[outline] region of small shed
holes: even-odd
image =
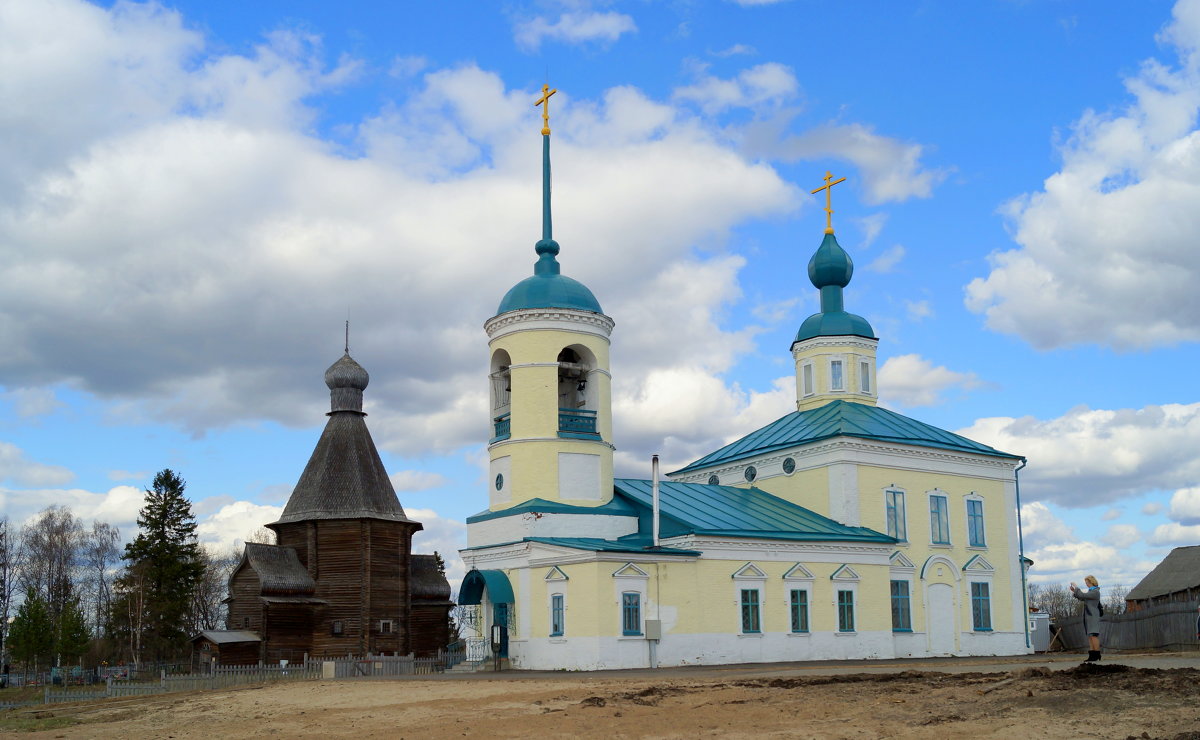
[[[1176,547],[1146,576],[1126,595],[1127,611],[1136,611],[1156,604],[1176,602],[1188,602],[1200,600],[1200,545]]]
[[[204,630],[191,639],[193,669],[213,664],[224,665],[254,665],[260,661],[260,637],[256,632],[241,630]]]

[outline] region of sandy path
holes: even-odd
[[[1006,674],[907,673],[789,678],[638,679],[486,680],[323,681],[55,708],[56,713],[78,717],[84,724],[18,735],[27,738],[355,738],[548,737],[603,738],[781,737],[844,738],[909,737],[934,738],[1019,738],[1140,737],[1200,740],[1200,669],[1152,670],[1113,666],[1052,672],[1037,667]]]

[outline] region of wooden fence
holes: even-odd
[[[1197,620],[1198,614],[1196,602],[1179,602],[1152,606],[1138,611],[1101,617],[1101,644],[1103,649],[1112,650],[1161,649],[1172,650],[1200,650],[1200,641],[1197,637]],[[1084,632],[1082,615],[1058,621],[1061,642],[1067,650],[1087,650],[1087,637]]]

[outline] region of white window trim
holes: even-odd
[[[988,547],[987,522],[987,508],[985,498],[974,491],[963,496],[964,518],[964,522],[966,526],[966,545],[968,550],[981,551],[986,551]],[[983,529],[984,545],[972,545],[970,537],[971,532],[969,511],[967,501],[978,501],[981,506],[983,517]]]
[[[848,367],[845,354],[837,354],[828,356],[827,369],[827,380],[828,392],[833,393],[847,393]],[[842,388],[833,388],[833,365],[834,361],[841,362],[842,368]]]
[[[628,562],[616,570],[613,574],[617,620],[616,627],[616,639],[627,641],[645,641],[645,625],[647,617],[648,601],[648,585],[649,575],[633,562]],[[639,593],[639,635],[625,635],[623,627],[623,593]]]
[[[811,360],[806,360],[801,364],[800,379],[801,386],[800,391],[802,397],[810,397],[816,395],[817,381],[814,362]],[[807,369],[808,374],[808,378],[811,382],[806,390],[805,385],[805,373]]]
[[[882,496],[884,512],[884,528],[885,534],[887,529],[887,496],[888,492],[894,492],[902,494],[904,506],[903,509],[904,537],[899,539],[899,544],[906,544],[910,542],[909,533],[909,528],[907,522],[907,512],[908,494],[907,490],[902,487],[892,485],[882,488]]]
[[[872,371],[872,364],[867,358],[859,357],[857,362],[858,366],[858,393],[866,395],[874,395],[875,384]],[[863,389],[863,377],[867,382],[867,388]]]
[[[765,572],[751,561],[739,568],[732,576],[736,634],[740,637],[759,638],[765,633],[766,597],[766,587],[767,576]],[[755,590],[758,594],[759,622],[759,631],[755,633],[745,633],[741,617],[741,595],[742,590]]]
[[[926,492],[927,498],[927,505],[926,510],[927,514],[928,538],[929,546],[933,548],[940,548],[944,549],[953,547],[952,521],[952,516],[949,505],[951,499],[950,494],[938,488]],[[932,498],[936,496],[945,499],[946,507],[946,515],[945,520],[947,532],[947,542],[935,542],[933,538],[932,513]]]
[[[782,602],[787,606],[786,634],[795,637],[809,637],[813,632],[813,611],[814,585],[815,579],[810,573],[806,575],[785,576]],[[793,590],[805,591],[807,595],[806,602],[808,614],[808,632],[793,632],[791,622],[791,594]],[[807,571],[803,565],[797,564],[790,573],[798,570]]]
[[[548,636],[551,641],[560,642],[566,642],[566,619],[568,608],[568,602],[567,595],[565,591],[565,583],[559,581],[555,584],[562,584],[562,588],[558,590],[554,590],[549,593],[547,602],[548,614],[548,624],[550,628]],[[563,628],[561,633],[557,634],[553,634],[554,608],[554,596],[562,596]]]

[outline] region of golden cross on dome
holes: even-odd
[[[822,190],[826,190],[826,206],[824,209],[827,215],[827,226],[824,233],[833,234],[832,219],[831,197],[832,187],[837,184],[844,182],[847,178],[843,177],[834,181],[831,172],[827,171],[826,175],[823,179],[826,184],[811,191],[812,194],[816,194]]]
[[[542,87],[542,95],[535,103],[535,107],[544,105],[542,116],[543,122],[543,127],[541,131],[543,135],[550,135],[549,120],[549,98],[558,91],[556,89],[551,90],[547,84]]]

